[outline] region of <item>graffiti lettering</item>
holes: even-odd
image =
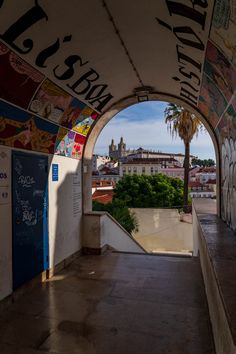
[[[184,76],[189,79],[192,80],[193,77],[197,79],[197,82],[194,83],[199,86],[200,84],[200,80],[199,76],[198,76],[194,73],[190,71],[190,73],[188,73],[183,70],[185,68],[182,66],[179,67],[179,72]]]
[[[0,36],[2,39],[17,51],[22,54],[24,54],[28,53],[32,50],[33,46],[33,40],[29,38],[25,39],[22,44],[23,44],[23,48],[18,47],[15,43],[14,43],[17,38],[36,23],[44,19],[48,22],[48,18],[46,14],[43,10],[38,4],[36,0],[35,1],[35,6],[33,7],[29,10],[14,23],[13,23],[5,33]]]
[[[28,211],[30,210],[23,210],[23,212],[22,221],[26,223],[28,226],[32,226],[37,224],[37,210],[36,213],[32,210]]]
[[[90,68],[78,78],[74,78],[75,71],[74,66],[77,62],[80,67],[87,65],[90,61],[82,59],[79,54],[72,54],[65,59],[63,64],[59,64],[52,68],[52,72],[55,78],[63,81],[72,79],[74,81],[67,83],[67,87],[73,91],[77,95],[82,95],[84,100],[88,101],[96,110],[101,111],[113,97],[111,93],[108,90],[108,85],[101,83],[97,84],[100,76],[93,68]],[[4,40],[9,45],[21,54],[26,54],[30,53],[34,46],[35,39],[31,38],[30,34],[26,36],[26,35],[34,25],[43,22],[49,22],[49,18],[43,8],[39,5],[37,0],[35,0],[35,5],[24,14],[2,34],[0,34],[0,38]],[[68,33],[62,40],[58,38],[51,44],[42,50],[36,55],[35,64],[40,68],[48,68],[48,59],[57,54],[64,45],[72,40],[72,35]],[[26,38],[22,40],[22,45],[20,46],[16,44],[16,40],[24,34]],[[0,0],[0,8],[2,3]]]
[[[199,27],[194,30],[191,25],[189,26],[172,26],[158,18],[156,18],[158,24],[169,30],[176,38],[179,43],[176,44],[176,49],[179,68],[178,70],[181,77],[173,76],[172,78],[177,82],[179,82],[179,95],[194,105],[197,105],[198,99],[198,94],[200,87],[200,79],[202,71],[202,64],[194,58],[189,56],[188,49],[191,48],[203,52],[205,48],[204,42],[201,38],[201,33],[205,28],[207,12],[199,10],[208,8],[208,2],[203,0],[188,0],[189,4],[187,5],[176,1],[166,0],[166,4],[171,17],[176,16],[181,16],[195,22],[192,24]]]
[[[184,47],[179,45],[176,45],[178,61],[180,63],[186,65],[186,63],[188,63],[196,67],[199,72],[200,74],[202,70],[202,64],[199,62],[198,62],[192,58],[180,51],[180,48],[184,49]]]
[[[35,61],[36,65],[42,68],[46,68],[48,66],[44,64],[48,58],[52,56],[57,52],[60,47],[60,42],[58,38],[54,43],[40,52],[37,56]]]
[[[68,57],[67,57],[64,62],[68,69],[60,75],[56,73],[57,69],[60,69],[59,65],[56,66],[53,71],[55,77],[60,80],[67,80],[71,78],[74,74],[74,63],[75,65],[78,61],[81,67],[87,64],[89,62],[87,61],[83,63],[81,57],[77,55],[72,55]]]
[[[190,7],[188,6],[175,1],[168,1],[170,0],[166,1],[169,12],[172,17],[173,14],[185,17],[190,19],[201,25],[201,26],[204,31],[205,26],[206,16],[206,11],[205,11],[202,13],[198,11],[194,8],[194,6],[196,3],[194,1],[193,7]]]
[[[187,90],[185,88],[181,87],[180,92],[180,96],[187,99],[193,103],[193,104],[197,104],[197,102],[198,96],[197,96],[193,94]]]
[[[29,176],[21,176],[23,175],[19,176],[18,181],[22,186],[28,188],[32,186],[32,184],[36,183],[35,182],[34,178]]]

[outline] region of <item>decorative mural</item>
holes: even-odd
[[[217,57],[217,61],[219,61],[218,69],[221,71],[221,75],[219,79],[219,85],[221,85],[221,89],[228,101],[227,107],[221,118],[216,130],[221,146],[222,176],[222,217],[232,229],[236,230],[236,99],[235,95],[236,91],[236,42],[235,38],[236,28],[236,4],[234,0],[216,0],[211,33],[211,39],[214,43],[215,47],[218,47],[225,54],[221,54],[221,58]]]
[[[232,229],[236,230],[236,184],[235,180],[236,172],[236,43],[235,39],[236,27],[236,0],[216,0],[215,4],[210,37],[207,47],[204,68],[204,73],[198,107],[207,118],[214,128],[219,142],[222,166],[222,184],[221,188],[222,204],[222,217]]]
[[[91,126],[98,117],[98,113],[92,109],[76,99],[74,99],[64,114],[61,121],[61,125],[62,125],[72,130],[85,136],[87,136],[88,133],[91,127]]]
[[[236,88],[236,70],[221,51],[210,41],[208,42],[205,61],[204,68],[204,72],[200,94],[198,106],[200,110],[208,119],[213,128],[216,128],[232,97]]]
[[[222,217],[227,223],[231,228],[236,229],[236,182],[235,178],[236,174],[236,144],[235,139],[230,138],[226,138],[223,143],[221,151],[222,157]]]
[[[207,47],[206,55],[205,60],[204,71],[208,76],[215,84],[224,96],[227,101],[229,101],[233,94],[236,87],[236,70],[223,53],[209,40]]]
[[[70,7],[64,2],[59,3],[55,6],[48,3],[39,4],[37,1],[24,6],[17,7],[10,1],[0,1],[0,14],[1,30],[0,37],[5,43],[17,53],[25,56],[27,60],[41,70],[49,69],[47,74],[54,82],[54,78],[62,86],[66,86],[66,91],[68,90],[72,95],[86,102],[100,113],[108,105],[113,98],[113,96],[108,85],[104,80],[104,76],[99,73],[96,68],[91,65],[91,58],[87,58],[85,53],[78,52],[79,45],[78,44],[79,37],[75,38],[77,33],[80,33],[79,29],[73,33],[67,28],[67,21],[64,21],[65,11],[68,19],[73,23],[72,18],[74,18],[75,23],[71,26],[78,29],[78,19],[74,17],[75,13],[82,12],[82,6],[78,3],[77,5]],[[48,59],[52,59],[53,65],[48,64]],[[8,14],[14,12],[14,16],[5,16]],[[51,16],[52,10],[56,17]],[[73,68],[77,65],[77,71]],[[74,43],[74,48],[70,45]]]
[[[49,80],[47,78],[42,84],[32,100],[31,104],[29,108],[32,112],[37,114],[45,118],[53,121],[59,124],[62,117],[64,113],[67,109],[73,99],[74,98],[59,87]]]
[[[0,44],[0,98],[8,101],[23,108],[27,108],[34,93],[45,77],[39,72],[29,65],[17,55],[6,47],[1,41]]]
[[[54,152],[54,146],[57,138],[58,126],[51,123],[43,120],[19,109],[12,106],[0,100],[0,144],[5,145],[12,147],[47,153],[52,155]]]
[[[61,124],[61,125],[66,127],[69,129],[74,129],[77,125],[79,123],[84,119],[83,115],[81,114],[83,110],[86,106],[86,104],[74,98],[71,102],[70,104],[64,112],[62,117]]]
[[[72,127],[72,130],[76,131],[76,132],[81,134],[85,136],[87,136],[88,133],[92,125],[97,118],[98,116],[98,114],[90,108],[91,107],[86,106],[81,113],[78,120],[77,119],[76,125]]]
[[[227,105],[227,102],[222,94],[211,78],[210,78],[205,74],[204,73],[202,81],[202,85],[200,93],[198,106],[200,110],[205,116],[208,120],[214,129],[219,121],[219,120]]]
[[[24,61],[0,41],[0,98],[24,109],[28,109],[31,113],[15,108],[0,100],[0,144],[12,147],[59,155],[77,159],[81,159],[82,155],[83,147],[86,141],[86,137],[91,127],[98,115],[98,113],[84,103],[75,98],[62,89]]]
[[[76,134],[75,136],[73,149],[72,152],[72,157],[78,159],[80,159],[82,156],[82,154],[85,142],[86,142],[86,137],[83,136],[79,134]]]
[[[232,138],[234,141],[236,138],[236,107],[235,107],[231,104],[230,104],[225,112],[217,126],[216,131],[220,144],[222,144],[225,138]]]
[[[0,101],[0,145],[5,145],[10,147],[23,149],[46,153],[59,155],[76,159],[81,159],[84,145],[86,141],[86,136],[81,135],[71,130],[64,128],[26,112],[14,107],[7,103]]]
[[[76,159],[81,159],[82,155],[83,148],[86,141],[86,137],[76,133],[72,131],[68,131],[68,130],[64,128],[60,128],[58,132],[57,138],[55,146],[55,154],[58,155],[69,157]]]
[[[215,0],[215,9],[212,23],[211,38],[214,43],[223,51],[230,62],[236,67],[236,46],[235,37],[236,15],[236,10],[235,12],[236,6],[234,0]]]
[[[55,146],[55,154],[58,155],[69,157],[72,157],[72,154],[74,142],[75,133],[64,128],[60,128],[58,132],[57,138]]]

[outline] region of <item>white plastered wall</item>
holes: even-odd
[[[49,224],[49,266],[50,268],[62,261],[67,257],[80,250],[82,241],[81,240],[81,219],[82,215],[81,176],[81,161],[60,156],[49,156],[49,212],[48,216]],[[52,181],[52,164],[58,164],[58,181]]]
[[[82,202],[81,197],[81,161],[76,160],[59,156],[48,156],[49,165],[48,186],[49,203],[48,216],[49,246],[49,264],[50,268],[57,264],[69,256],[77,252],[81,247],[81,233],[80,235],[82,210],[81,206]],[[12,293],[12,211],[11,188],[11,155],[12,149],[0,145],[0,177],[7,172],[7,178],[0,178],[0,301]],[[57,181],[53,182],[51,164],[58,164],[59,177]],[[30,154],[38,154],[31,151]],[[26,150],[21,152],[27,153]]]
[[[0,300],[4,298],[9,295],[12,291],[12,213],[11,190],[11,153],[10,149],[0,146]]]

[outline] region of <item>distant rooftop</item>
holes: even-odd
[[[130,164],[158,164],[166,162],[174,162],[178,163],[178,161],[172,157],[170,158],[134,158],[123,163],[123,165]]]
[[[112,202],[113,196],[113,190],[97,190],[93,193],[92,197],[92,200],[95,201],[105,204]]]

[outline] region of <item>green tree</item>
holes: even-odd
[[[110,214],[125,228],[127,232],[131,233],[134,231],[138,231],[138,224],[137,219],[134,213],[130,211],[124,202],[125,201],[118,200],[114,200],[112,203],[104,204],[94,201],[93,202],[93,210],[96,211],[106,211]]]
[[[173,103],[169,103],[164,112],[165,117],[165,121],[167,124],[168,129],[172,137],[179,136],[183,140],[185,147],[184,173],[184,189],[183,208],[186,213],[188,210],[188,191],[189,173],[190,151],[190,144],[193,137],[197,135],[202,126],[201,121],[193,114],[184,108]]]
[[[215,166],[215,161],[212,159],[203,159],[193,158],[192,161],[192,165],[197,165],[201,167],[210,167]]]
[[[118,200],[124,202],[127,207],[139,208],[166,207],[172,207],[181,206],[183,201],[183,181],[179,179],[166,176],[162,174],[158,174],[150,176],[142,175],[127,175],[122,178],[117,184],[114,193],[113,200],[116,201]]]

